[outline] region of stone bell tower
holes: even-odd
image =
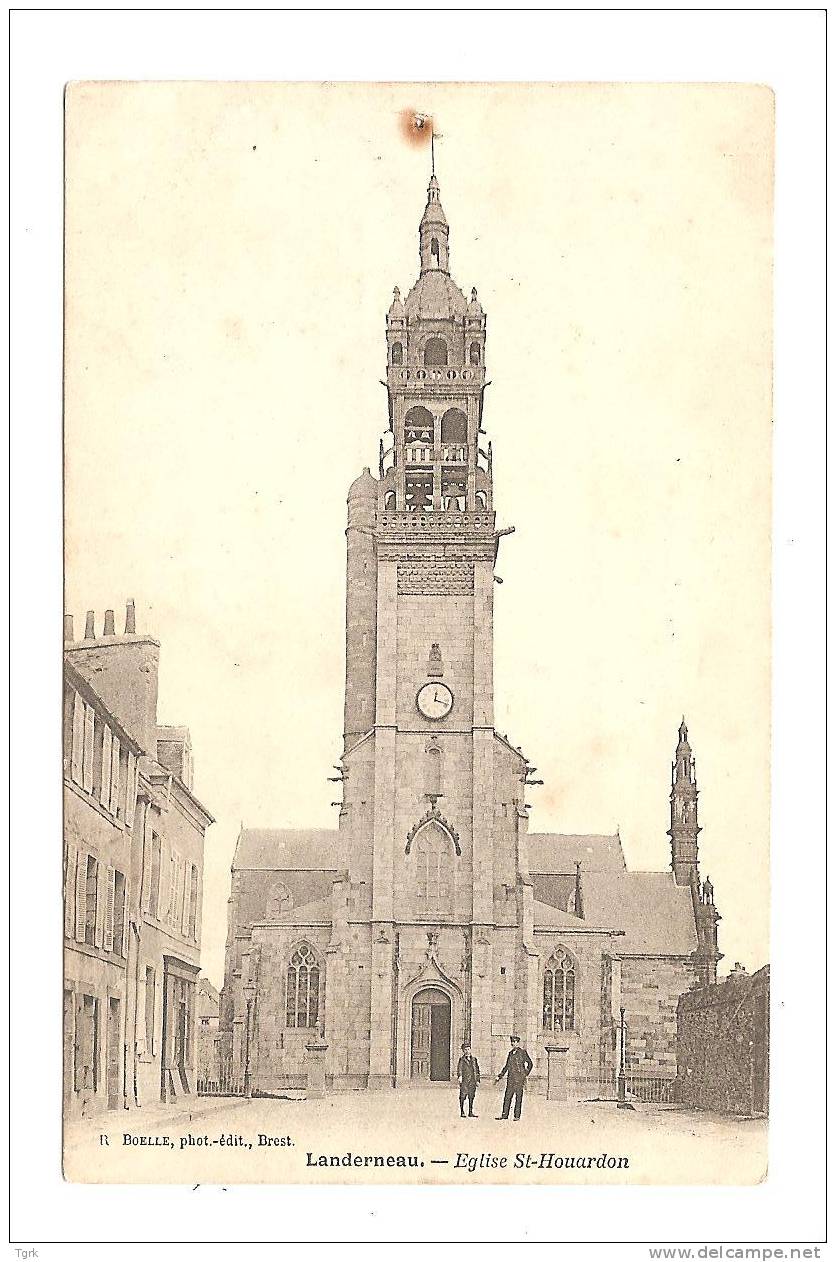
[[[403,1072],[398,1029],[398,978],[405,978],[413,936],[426,964],[428,932],[433,936],[433,967],[440,970],[438,986],[449,990],[454,1038],[469,1028],[472,997],[460,974],[478,926],[493,924],[495,818],[493,700],[493,586],[498,540],[493,509],[492,454],[482,426],[485,367],[486,318],[473,288],[469,301],[450,276],[449,228],[433,174],[419,228],[420,275],[404,300],[397,288],[386,318],[388,433],[380,445],[377,480],[367,468],[349,489],[347,530],[346,675],[341,831],[345,831],[355,911],[369,915],[372,947],[370,1081],[380,1083]],[[455,976],[444,980],[444,950],[455,953]]]

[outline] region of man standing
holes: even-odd
[[[512,1099],[514,1102],[514,1120],[519,1120],[521,1116],[524,1090],[527,1078],[533,1067],[533,1063],[526,1049],[521,1046],[519,1036],[513,1033],[510,1037],[511,1047],[504,1066],[497,1078],[497,1082],[507,1075],[502,1115],[496,1120],[508,1120]]]
[[[459,1100],[461,1117],[465,1117],[464,1106],[467,1101],[469,1118],[479,1116],[473,1113],[473,1108],[477,1087],[480,1082],[480,1071],[478,1061],[472,1054],[469,1043],[465,1042],[461,1046],[462,1054],[459,1059],[457,1069],[457,1077],[459,1084]]]

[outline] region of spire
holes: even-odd
[[[419,243],[421,274],[434,270],[449,272],[449,252],[448,247],[449,229],[444,211],[440,199],[440,189],[434,170],[428,185],[427,202],[419,227]]]
[[[675,758],[673,763],[670,799],[671,825],[669,830],[672,852],[672,867],[678,884],[699,883],[697,838],[700,831],[698,824],[698,792],[695,771],[695,762],[688,739],[688,730],[683,716],[678,732],[678,741]]]

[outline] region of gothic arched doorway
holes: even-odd
[[[418,992],[412,1000],[411,1078],[433,1081],[449,1081],[451,1065],[451,1005],[449,997],[437,988],[428,988]]]

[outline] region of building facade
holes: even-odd
[[[304,1083],[307,1043],[324,1031],[329,1079],[335,1087],[384,1087],[449,1080],[459,1044],[468,1037],[486,1071],[500,1068],[512,1030],[520,1034],[535,1061],[533,1082],[544,1085],[549,1053],[559,1052],[575,1091],[614,1084],[619,1055],[620,1008],[626,1008],[627,1052],[634,1075],[672,1082],[676,1072],[676,1004],[681,992],[716,975],[716,911],[710,886],[700,882],[697,851],[697,787],[686,727],[680,729],[671,789],[671,871],[628,872],[619,837],[530,834],[526,795],[535,767],[493,724],[493,573],[501,536],[494,513],[492,450],[484,428],[486,317],[474,288],[467,299],[449,274],[449,230],[434,175],[419,228],[420,275],[404,300],[396,288],[386,319],[388,432],[380,447],[377,477],[367,467],[349,489],[347,518],[346,677],[339,827],[333,831],[242,830],[233,862],[221,1028],[225,1046],[256,1092]]]
[[[195,1090],[195,989],[199,966],[204,837],[212,818],[193,793],[190,739],[186,728],[162,728],[156,722],[159,642],[136,632],[133,605],[128,603],[125,635],[116,635],[112,610],[106,613],[102,635],[96,635],[94,614],[88,613],[84,639],[74,640],[70,618],[65,626],[64,737],[64,1098],[67,1117],[170,1099]]]

